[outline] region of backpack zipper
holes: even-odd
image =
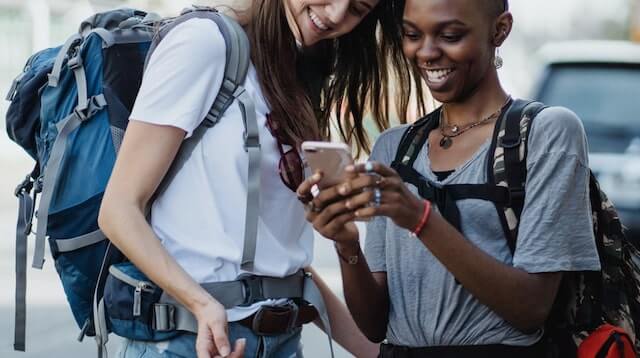
[[[156,286],[149,282],[141,280],[138,280],[126,274],[116,266],[110,266],[109,273],[115,278],[129,285],[134,287],[133,308],[133,316],[138,318],[141,314],[142,294],[145,292],[150,293],[154,292]]]

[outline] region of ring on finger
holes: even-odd
[[[307,203],[307,208],[312,212],[317,213],[321,212],[322,209],[316,206],[314,202],[313,201],[309,201],[311,202]]]
[[[380,189],[379,188],[375,188],[373,192],[374,196],[373,205],[375,208],[379,208],[381,204],[382,197],[382,193]]]

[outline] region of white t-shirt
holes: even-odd
[[[247,189],[248,156],[243,147],[244,127],[238,103],[233,103],[224,114],[219,123],[207,131],[173,181],[153,204],[151,223],[154,231],[166,249],[198,283],[235,280],[243,272],[240,267],[243,250]],[[222,82],[225,60],[225,43],[217,25],[209,19],[191,19],[173,29],[159,45],[151,57],[131,116],[132,120],[177,127],[187,132],[187,138],[197,128],[211,107]],[[280,153],[275,140],[266,126],[266,118],[269,108],[261,92],[255,68],[251,64],[245,84],[246,89],[255,102],[262,150],[260,206],[254,274],[278,277],[289,275],[310,264],[313,257],[313,235],[311,227],[305,220],[303,207],[294,193],[282,183],[278,170]],[[249,307],[238,307],[227,311],[229,321],[239,320],[255,312],[260,304]]]

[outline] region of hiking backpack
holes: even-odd
[[[593,222],[593,230],[602,271],[566,273],[563,280],[545,328],[545,336],[554,357],[575,357],[577,353],[590,357],[635,357],[635,352],[640,350],[640,252],[625,236],[623,227],[613,205],[601,190],[594,174],[590,172],[589,191]],[[401,140],[392,166],[405,181],[418,189],[419,195],[437,205],[444,218],[459,230],[461,218],[456,205],[456,200],[469,199],[480,199],[490,201],[495,205],[511,254],[516,250],[519,221],[525,202],[526,165],[528,134],[535,116],[545,107],[542,103],[519,100],[515,100],[508,111],[499,117],[492,138],[487,169],[487,183],[478,185],[460,184],[438,186],[431,182],[414,169],[414,164],[431,131],[439,127],[440,108],[408,127]]]
[[[15,194],[19,200],[19,212],[16,235],[16,305],[14,350],[25,351],[25,341],[27,240],[31,232],[33,217],[37,216],[36,240],[33,267],[41,269],[44,263],[45,243],[47,239],[74,318],[81,330],[80,341],[85,335],[94,336],[98,330],[103,336],[112,330],[126,337],[148,340],[166,339],[171,334],[152,331],[149,317],[132,317],[130,321],[118,323],[116,319],[101,323],[110,326],[96,327],[94,320],[111,264],[125,261],[124,256],[113,247],[98,228],[97,219],[101,200],[127,126],[129,116],[140,86],[146,62],[158,44],[175,25],[194,17],[210,19],[218,25],[226,44],[226,60],[224,81],[211,109],[192,137],[183,143],[171,169],[161,185],[165,187],[206,130],[214,126],[234,100],[238,100],[243,115],[245,147],[250,160],[249,175],[250,188],[247,202],[250,207],[259,207],[258,196],[260,155],[258,130],[253,103],[242,86],[249,66],[249,42],[244,32],[236,22],[210,8],[194,6],[175,18],[166,19],[134,9],[120,9],[97,14],[82,23],[78,32],[61,46],[40,51],[29,58],[22,73],[14,80],[7,98],[11,102],[6,119],[9,137],[21,146],[36,162],[35,168],[16,189]],[[257,211],[247,209],[246,236],[256,235]],[[243,260],[243,265],[252,265],[251,260]],[[106,343],[106,337],[100,337],[99,344]],[[255,252],[255,247],[244,249],[250,253]]]

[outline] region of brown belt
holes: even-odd
[[[255,334],[267,336],[274,335],[278,335],[290,332],[290,331],[314,320],[318,317],[318,313],[314,306],[307,304],[298,305],[292,302],[285,305],[277,306],[263,305],[259,311],[237,322],[238,323],[253,330]]]

